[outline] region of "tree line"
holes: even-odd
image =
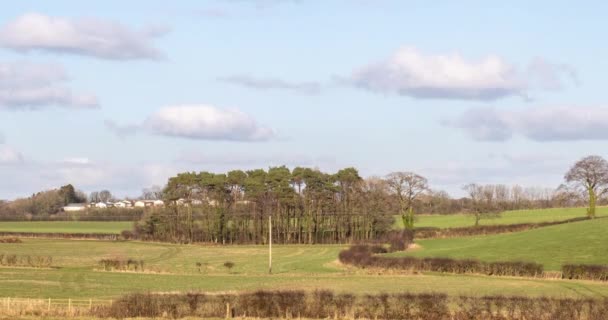
[[[588,205],[588,217],[595,217],[596,205],[608,205],[608,162],[600,156],[588,156],[576,162],[564,176],[564,184],[555,189],[545,188],[472,183],[462,186],[466,196],[453,199],[447,192],[430,188],[426,178],[413,172],[395,172],[382,177],[362,178],[355,168],[346,168],[334,173],[299,167],[291,170],[284,166],[246,171],[234,170],[227,173],[193,172],[183,173],[171,178],[164,188],[155,186],[143,190],[140,199],[164,199],[174,203],[180,199],[191,205],[189,209],[172,207],[149,214],[140,223],[137,230],[142,236],[189,241],[197,237],[206,241],[231,241],[262,242],[267,226],[266,217],[273,216],[281,241],[300,243],[316,242],[320,239],[344,239],[363,240],[384,232],[390,227],[393,215],[397,216],[406,228],[414,228],[416,214],[442,214],[467,213],[473,215],[476,226],[481,219],[490,218],[503,211],[510,210],[581,206]],[[70,185],[36,193],[29,197],[8,201],[0,201],[0,219],[32,219],[39,220],[59,218],[63,207],[69,203],[107,201],[115,198],[109,190],[93,191],[89,196]],[[86,212],[87,218],[108,220],[117,215]]]

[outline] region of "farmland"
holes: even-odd
[[[518,260],[536,262],[543,264],[546,270],[558,270],[562,264],[569,263],[596,264],[608,264],[608,236],[608,219],[592,220],[558,225],[514,233],[444,239],[416,240],[422,248],[412,252],[396,254],[401,255],[465,258],[473,258],[486,261]]]
[[[19,221],[17,222],[0,222],[0,232],[17,232],[40,233],[103,233],[118,234],[122,231],[131,229],[133,225],[133,222],[123,221],[106,221],[102,222],[94,221]]]
[[[574,208],[562,208],[540,209],[505,211],[497,217],[479,220],[481,225],[502,225],[509,224],[532,223],[549,222],[565,220],[580,217],[586,216],[586,208],[578,207]],[[474,216],[463,214],[453,214],[451,215],[420,215],[416,217],[416,227],[431,227],[444,228],[467,227],[473,226],[475,221]],[[608,207],[597,207],[597,216],[608,216]],[[395,223],[396,228],[402,228],[403,226],[400,218],[396,216]]]
[[[224,291],[265,289],[331,289],[339,291],[366,293],[411,291],[417,292],[439,291],[454,295],[476,295],[495,294],[570,297],[608,296],[608,284],[585,281],[551,280],[495,277],[468,275],[425,274],[421,275],[385,274],[354,269],[340,265],[336,260],[338,253],[345,246],[333,245],[296,245],[274,246],[273,275],[267,274],[267,248],[263,246],[216,246],[168,244],[131,241],[104,241],[24,239],[22,244],[0,244],[0,253],[27,255],[52,255],[54,269],[0,268],[0,296],[114,298],[127,292],[208,291]],[[489,261],[522,259],[541,262],[549,269],[557,269],[562,262],[593,263],[607,263],[605,242],[608,236],[604,231],[608,226],[608,219],[598,219],[509,234],[451,239],[419,240],[422,249],[408,254],[423,256],[471,257]],[[98,271],[97,264],[100,259],[114,257],[141,259],[145,261],[147,273],[112,272]],[[227,261],[234,261],[235,267],[229,270],[222,265]]]

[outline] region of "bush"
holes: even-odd
[[[142,260],[130,259],[132,258],[126,259],[115,258],[113,259],[104,259],[100,260],[98,264],[103,270],[108,271],[127,271],[144,272],[144,261]]]
[[[567,279],[579,279],[601,281],[608,281],[608,266],[604,265],[578,265],[568,264],[562,266],[562,278]]]
[[[236,264],[230,261],[228,261],[226,262],[222,265],[230,271],[235,265]]]
[[[358,267],[365,268],[399,269],[403,270],[420,271],[427,271],[462,274],[469,273],[503,276],[537,277],[543,275],[543,266],[537,263],[525,262],[483,262],[471,259],[461,260],[446,258],[426,258],[404,257],[399,258],[374,256],[373,254],[387,252],[382,247],[366,245],[356,245],[339,253],[339,260],[345,264],[350,264]]]
[[[38,256],[24,255],[6,254],[0,253],[0,266],[17,267],[23,267],[44,268],[52,266],[52,260],[53,260],[51,256]]]
[[[22,242],[19,238],[13,237],[9,237],[7,238],[0,238],[0,243],[22,243]]]
[[[434,238],[446,238],[467,236],[476,235],[483,235],[516,232],[538,228],[547,226],[556,225],[574,222],[589,220],[589,217],[580,217],[560,221],[533,223],[512,224],[504,225],[489,225],[453,228],[444,228],[444,229],[433,227],[426,227],[416,228],[414,232],[415,238],[421,239]]]
[[[338,295],[326,290],[310,292],[300,291],[262,291],[246,293],[213,295],[197,293],[179,294],[131,294],[117,300],[110,307],[94,310],[95,315],[100,317],[127,318],[137,317],[156,318],[163,317],[180,318],[187,317],[210,318],[238,317],[249,318],[265,318],[356,319],[360,318],[369,319],[466,320],[521,320],[525,319],[558,320],[582,319],[587,320],[603,320],[608,312],[608,299],[597,300],[589,299],[570,299],[490,296],[478,297],[449,297],[444,294],[431,293],[421,294],[404,293],[356,295],[347,293]]]

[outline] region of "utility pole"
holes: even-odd
[[[268,234],[269,240],[269,274],[272,274],[272,222],[271,215],[269,215],[269,227],[268,225],[269,231],[269,236]]]

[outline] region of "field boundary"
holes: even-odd
[[[423,227],[414,229],[416,239],[427,239],[450,238],[470,236],[487,235],[507,233],[518,232],[530,230],[557,225],[593,220],[588,217],[580,217],[563,220],[548,222],[511,224],[501,225],[485,225],[466,227],[445,228]],[[594,218],[593,219],[601,219],[608,218],[608,216],[603,216]]]

